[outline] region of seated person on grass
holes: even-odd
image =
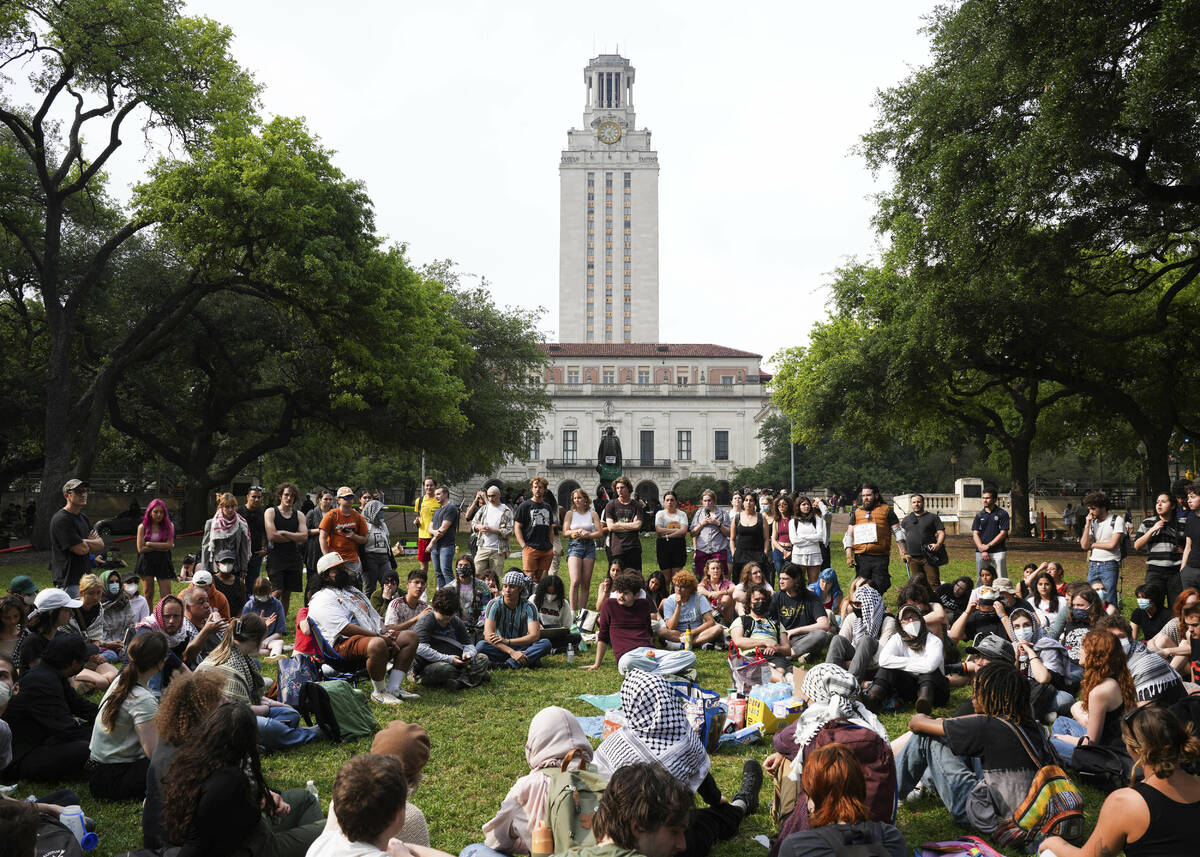
[[[337,553],[325,553],[316,565],[321,588],[310,597],[307,619],[311,628],[314,624],[326,642],[345,660],[364,665],[373,686],[372,700],[387,705],[399,704],[403,699],[417,696],[404,690],[402,684],[416,653],[418,643],[416,634],[411,631],[400,631],[385,625],[364,594],[351,586],[349,572],[343,558]]]
[[[205,588],[193,586],[186,589],[180,596],[183,608],[182,634],[186,642],[182,659],[186,666],[193,669],[218,646],[230,624],[210,605],[208,592]]]
[[[627,765],[615,772],[600,800],[593,826],[596,845],[570,849],[564,853],[570,857],[673,857],[686,852],[686,832],[693,803],[692,793],[662,767],[651,762]]]
[[[665,642],[682,644],[685,631],[690,630],[692,635],[691,644],[693,648],[708,647],[718,647],[723,644],[725,629],[715,621],[711,606],[707,599],[698,593],[698,581],[692,572],[684,570],[676,573],[673,579],[674,592],[661,603],[661,614],[665,622],[658,634]]]
[[[397,597],[393,597],[386,603],[383,611],[385,624],[396,627],[401,630],[415,629],[418,619],[430,610],[430,602],[425,600],[427,585],[427,573],[417,568],[408,573],[405,593]],[[384,591],[389,590],[388,577],[395,577],[395,572],[385,573]],[[394,595],[396,586],[392,584],[391,589]]]
[[[501,664],[513,670],[523,666],[536,667],[539,662],[552,648],[549,640],[540,639],[540,625],[536,608],[525,599],[525,586],[527,579],[520,571],[508,571],[502,580],[502,596],[489,604],[485,615],[483,640],[476,648],[495,664]]]
[[[732,643],[744,655],[752,658],[756,651],[761,652],[771,666],[773,681],[783,681],[787,672],[792,667],[791,648],[780,624],[767,616],[772,595],[764,584],[756,584],[750,588],[748,595],[749,612],[737,618],[730,627]]]
[[[419,617],[414,628],[419,642],[413,668],[414,674],[422,684],[431,687],[442,687],[451,690],[477,686],[489,679],[489,659],[477,651],[469,631],[458,614],[460,607],[458,593],[452,586],[435,590],[431,607]]]
[[[639,572],[625,572],[618,576],[614,585],[614,597],[601,600],[597,631],[597,645],[595,663],[581,667],[586,670],[595,670],[602,664],[607,648],[612,647],[619,671],[623,674],[632,668],[647,672],[680,673],[692,667],[696,660],[695,654],[689,651],[656,649],[652,647],[651,618],[651,606],[647,599],[637,597],[643,586]]]
[[[888,613],[882,597],[870,584],[864,582],[855,589],[849,600],[852,613],[843,620],[840,630],[831,637],[825,663],[835,664],[849,670],[860,682],[872,676],[879,665],[879,654],[881,647],[893,637],[899,628],[895,618]]]
[[[379,614],[385,616],[391,602],[400,594],[399,585],[399,574],[394,570],[389,569],[382,574],[380,581],[380,585],[371,592],[369,599],[372,606]]]
[[[181,600],[188,601],[184,596],[191,590],[195,588],[202,588],[207,595],[209,605],[219,614],[222,619],[227,620],[231,618],[230,607],[227,599],[213,584],[213,574],[206,570],[199,570],[193,575],[192,584],[180,593]]]
[[[950,718],[933,718],[920,712],[911,716],[908,732],[893,741],[898,777],[897,794],[911,798],[924,779],[930,781],[956,823],[988,836],[1024,800],[1039,768],[1055,759],[1046,737],[1031,716],[1028,681],[1009,663],[993,662],[975,674],[973,701],[976,714]],[[986,785],[990,800],[980,800],[973,793],[981,781]],[[1034,760],[1024,747],[1028,742],[1040,758]],[[982,777],[975,773],[975,759],[981,763]],[[1025,741],[1016,734],[1019,728]]]
[[[287,632],[286,611],[281,601],[273,595],[272,585],[267,577],[258,577],[253,584],[251,597],[246,600],[239,615],[255,614],[264,620],[265,633],[260,650],[260,655],[269,655],[271,642],[282,641]]]
[[[832,636],[829,632],[830,622],[820,597],[803,586],[804,570],[790,563],[785,563],[778,575],[779,590],[773,594],[767,616],[781,625],[785,632],[793,655],[800,658],[814,657],[829,644]]]

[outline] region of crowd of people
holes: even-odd
[[[193,854],[433,854],[423,814],[408,802],[431,755],[426,731],[397,719],[377,734],[371,753],[348,761],[338,772],[328,816],[305,790],[271,790],[259,757],[326,738],[274,693],[261,662],[292,652],[369,680],[373,702],[398,707],[424,687],[463,690],[488,682],[496,670],[534,669],[555,653],[596,650],[579,668],[596,671],[613,651],[625,724],[593,748],[572,713],[546,707],[529,722],[526,776],[517,781],[469,851],[475,857],[531,852],[547,812],[548,772],[586,767],[606,780],[586,854],[705,855],[758,809],[764,767],[747,758],[734,798],[724,798],[709,769],[709,757],[669,685],[677,677],[696,679],[697,650],[716,649],[762,660],[767,675],[805,703],[799,719],[777,734],[764,768],[796,794],[771,851],[791,855],[825,854],[856,845],[897,856],[908,852],[894,821],[896,803],[937,795],[957,823],[985,836],[1001,836],[1047,765],[1059,764],[1085,778],[1098,748],[1127,759],[1138,780],[1111,792],[1087,843],[1074,815],[1040,844],[1055,854],[1186,854],[1186,812],[1200,807],[1197,778],[1200,650],[1200,514],[1180,515],[1177,497],[1164,493],[1135,534],[1098,491],[1084,497],[1087,580],[1068,581],[1060,563],[1027,564],[1018,577],[1007,570],[1008,519],[989,488],[972,527],[976,574],[943,581],[945,528],[917,494],[903,519],[869,484],[852,510],[841,541],[853,578],[844,593],[831,560],[833,503],[784,493],[738,491],[732,510],[719,508],[710,490],[690,517],[670,491],[652,519],[621,476],[602,505],[577,488],[561,509],[539,476],[514,510],[494,486],[478,493],[465,512],[430,478],[415,509],[419,561],[401,583],[380,497],[346,488],[320,493],[304,514],[297,485],[282,483],[269,507],[255,486],[240,508],[234,495],[220,494],[197,553],[173,567],[174,526],[162,500],[149,503],[137,532],[138,562],[131,572],[96,565],[104,544],[86,518],[87,485],[71,479],[52,523],[51,588],[18,575],[0,605],[0,781],[86,779],[94,799],[143,801],[144,847]],[[1128,618],[1118,588],[1130,546],[1148,557]],[[906,732],[890,736],[877,715],[912,708]],[[24,808],[0,804],[0,833],[18,830]],[[656,567],[645,575],[641,533],[653,525]],[[600,549],[609,561],[593,604],[591,574]],[[1200,483],[1182,489],[1187,509],[1200,513]],[[895,558],[906,579],[887,604]],[[971,697],[949,711],[952,688],[967,686]],[[78,796],[55,794],[40,801],[50,811]],[[292,629],[288,620],[293,592],[304,600]],[[456,536],[465,520],[470,547],[460,551]],[[514,539],[521,563],[508,567]]]

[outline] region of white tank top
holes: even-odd
[[[591,512],[584,513],[580,513],[573,509],[570,511],[571,519],[566,529],[579,530],[584,530],[588,532],[595,532],[596,528],[592,517]]]

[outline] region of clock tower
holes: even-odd
[[[583,71],[586,96],[582,127],[568,130],[568,148],[562,152],[560,164],[560,342],[591,343],[656,343],[658,339],[658,156],[651,146],[650,131],[636,128],[633,101],[634,68],[620,55],[601,55],[592,59]]]

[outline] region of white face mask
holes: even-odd
[[[139,590],[138,584],[134,583],[129,583],[124,585],[124,591],[130,596],[135,596],[138,594]]]
[[[1014,636],[1020,641],[1027,642],[1031,640],[1033,636],[1033,627],[1021,627],[1013,629]]]
[[[254,597],[256,602],[265,604],[271,600],[271,596],[261,596],[255,595]]]
[[[219,572],[225,574],[229,574],[233,572],[234,568],[233,563],[227,562],[223,562],[219,564]]]
[[[31,607],[36,606],[36,596],[28,595],[23,595],[22,597],[26,605]]]
[[[911,636],[917,636],[921,628],[921,622],[913,622],[907,622],[902,625],[905,632]]]
[[[4,709],[10,700],[12,692],[12,684],[3,681],[0,685],[0,710]]]
[[[1127,638],[1120,639],[1120,644],[1123,651],[1128,654],[1130,647],[1130,640]]]

